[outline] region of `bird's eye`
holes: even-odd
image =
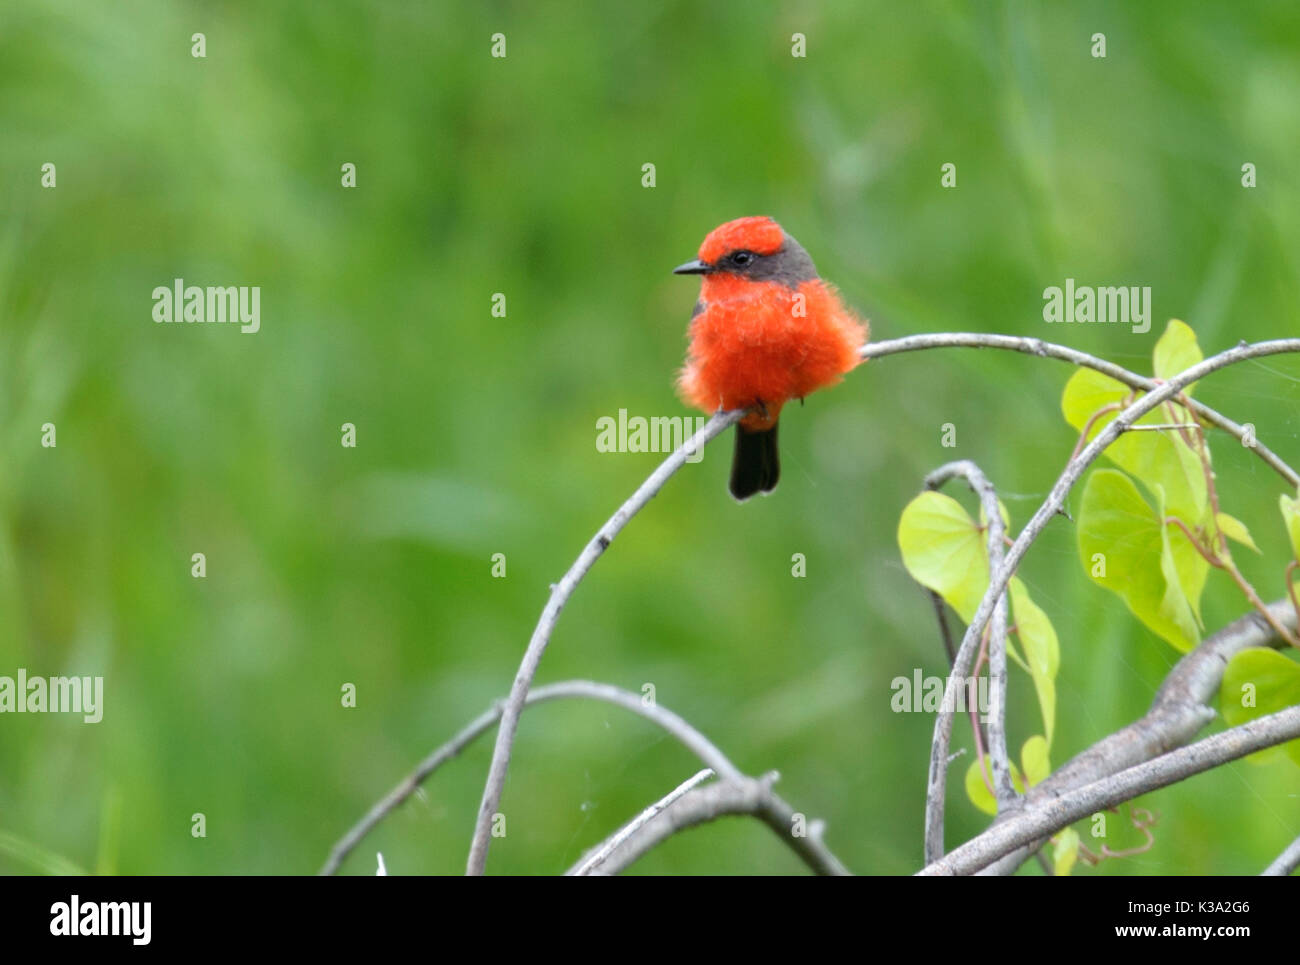
[[[737,251],[730,257],[733,264],[739,267],[743,267],[747,266],[753,262],[755,255],[748,251]]]

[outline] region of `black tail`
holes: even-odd
[[[737,426],[732,468],[729,486],[732,496],[739,501],[744,501],[760,491],[767,493],[775,488],[779,479],[780,469],[776,423],[770,429],[755,431],[746,430],[743,426]]]

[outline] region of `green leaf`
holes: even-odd
[[[1199,345],[1194,331],[1181,320],[1170,320],[1165,331],[1156,344],[1153,355],[1154,369],[1156,378],[1166,381],[1201,362],[1204,357]],[[1182,390],[1190,396],[1195,382]]]
[[[1027,589],[1018,577],[1012,577],[1008,587],[1015,626],[1036,691],[1046,734],[1046,744],[1050,746],[1053,737],[1056,697],[1055,678],[1059,664],[1059,640],[1049,617],[1030,597]]]
[[[1078,833],[1072,828],[1065,828],[1057,835],[1053,850],[1053,869],[1056,876],[1069,876],[1077,860],[1080,841]]]
[[[1047,777],[1051,772],[1048,747],[1048,742],[1042,735],[1036,735],[1029,738],[1021,748],[1021,762],[1026,779],[1031,787],[1039,783]]]
[[[1131,391],[1128,386],[1090,368],[1080,368],[1068,380],[1062,395],[1062,411],[1068,423],[1077,430],[1081,431],[1093,414],[1106,406],[1122,402]]]
[[[901,515],[898,531],[898,540],[905,567],[915,580],[940,594],[968,624],[988,587],[989,573],[985,535],[957,500],[937,492],[923,492],[911,501]]]
[[[1220,690],[1220,708],[1226,723],[1233,726],[1300,704],[1300,665],[1277,651],[1266,648],[1249,648],[1238,653],[1229,662],[1223,677]],[[1250,755],[1248,759],[1257,762],[1273,760],[1284,754],[1300,765],[1300,738]]]
[[[1279,504],[1295,559],[1300,560],[1300,492],[1297,498],[1288,497],[1285,493],[1280,496]]]
[[[989,757],[985,756],[984,760],[983,777],[980,772],[980,760],[972,761],[966,772],[964,785],[968,797],[977,809],[991,816],[995,816],[997,812],[996,800],[991,790],[992,782]],[[1025,789],[1022,776],[1015,764],[1011,761],[1012,780],[1014,788],[1023,794]]]
[[[977,809],[991,816],[995,816],[997,812],[996,801],[990,789],[991,783],[991,777],[987,785],[980,773],[979,760],[971,762],[965,776],[965,789],[968,797]],[[985,767],[986,776],[989,770]]]
[[[1259,549],[1253,540],[1246,525],[1236,518],[1226,513],[1220,512],[1216,518],[1219,529],[1227,538],[1247,547],[1260,554]]]
[[[1154,494],[1156,487],[1164,488],[1169,511],[1194,527],[1207,519],[1209,507],[1205,472],[1199,456],[1177,430],[1137,430],[1123,433],[1105,452],[1106,458],[1136,477]],[[1107,405],[1123,402],[1130,390],[1120,383],[1090,369],[1080,369],[1068,381],[1062,397],[1062,410],[1068,422],[1081,432],[1094,414]],[[1175,403],[1167,403],[1138,419],[1136,425],[1193,424],[1193,418],[1185,408]],[[1099,416],[1088,429],[1086,441],[1090,441],[1116,418],[1119,409]]]
[[[1183,438],[1179,430],[1126,431],[1107,451],[1107,457],[1141,481],[1153,495],[1158,487],[1165,491],[1168,511],[1193,526],[1201,524],[1209,515],[1208,492],[1204,468],[1198,454]],[[1158,408],[1137,421],[1137,425],[1174,424],[1191,424],[1192,416],[1181,406],[1169,404]]]
[[[1168,510],[1193,526],[1204,524],[1208,514],[1208,498],[1204,469],[1197,451],[1185,441],[1178,430],[1125,431],[1106,451],[1106,457],[1141,481],[1153,495],[1157,486],[1164,487]],[[1062,396],[1062,411],[1068,423],[1080,432],[1098,411],[1109,405],[1124,402],[1133,391],[1118,381],[1089,369],[1080,369],[1068,381]],[[1154,350],[1154,370],[1157,378],[1168,379],[1204,359],[1195,334],[1185,323],[1172,319]],[[1136,425],[1190,424],[1196,421],[1183,406],[1170,401],[1139,419]],[[1100,415],[1091,425],[1085,441],[1090,441],[1119,415],[1117,410]]]
[[[1166,590],[1162,602],[1164,612],[1171,614],[1180,625],[1189,621],[1197,638],[1202,621],[1199,610],[1199,601],[1208,575],[1209,565],[1181,528],[1171,524],[1161,525],[1161,573],[1166,582]],[[1157,490],[1158,504],[1157,520],[1162,521],[1168,517],[1165,507],[1163,490]]]
[[[1164,488],[1169,510],[1193,526],[1201,524],[1207,515],[1208,499],[1204,469],[1199,456],[1177,430],[1139,430],[1123,433],[1105,452],[1107,458],[1136,477],[1153,493],[1158,485]],[[1062,410],[1068,422],[1081,432],[1096,413],[1107,406],[1126,402],[1132,390],[1118,381],[1089,369],[1080,369],[1068,381],[1062,396]],[[1175,320],[1170,323],[1155,350],[1156,377],[1166,378],[1201,360],[1202,356],[1194,334],[1188,326]],[[1183,406],[1170,402],[1138,419],[1137,425],[1190,424],[1195,420]],[[1115,419],[1117,409],[1098,416],[1089,428],[1085,441],[1090,441]]]
[[[1027,673],[1032,673],[1031,669],[1028,663],[1020,654],[1016,646],[1014,636],[1009,635],[1007,638],[1007,655],[1009,659]]]
[[[1184,587],[1192,588],[1198,596],[1204,581],[1197,564],[1188,554],[1196,553],[1190,545],[1171,544],[1162,515],[1151,508],[1127,475],[1112,469],[1098,469],[1087,479],[1078,515],[1078,543],[1082,564],[1093,580],[1123,598],[1130,611],[1151,630],[1183,652],[1191,649],[1200,641],[1195,612]],[[1179,530],[1176,538],[1186,544]],[[1199,565],[1209,569],[1203,559]]]
[[[1210,569],[1210,565],[1202,554],[1191,542],[1181,528],[1171,524],[1165,527],[1165,544],[1162,550],[1162,575],[1167,565],[1167,558],[1172,557],[1173,571],[1177,576],[1182,595],[1190,606],[1193,617],[1198,627],[1203,626],[1200,610],[1200,602]]]

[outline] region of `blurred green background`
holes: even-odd
[[[672,389],[697,282],[669,274],[718,222],[752,213],[778,217],[884,339],[929,330],[1006,332],[1059,340],[1149,373],[1150,348],[1170,316],[1189,321],[1205,349],[1300,332],[1300,26],[1292,4],[754,3],[213,2],[8,0],[0,23],[0,674],[103,674],[104,721],[53,715],[0,716],[0,872],[52,868],[51,854],[91,871],[127,873],[299,873],[317,870],[332,842],[424,755],[507,689],[551,583],[661,456],[596,451],[601,416],[685,414]],[[565,611],[538,682],[585,677],[640,691],[645,682],[752,774],[779,768],[783,796],[828,824],[827,841],[855,871],[904,874],[918,868],[931,717],[890,712],[890,679],[945,668],[929,602],[900,566],[897,517],[927,471],[956,456],[977,460],[1023,525],[1075,443],[1058,409],[1068,366],[1016,355],[952,350],[879,359],[784,418],[782,485],[772,497],[737,506],[725,495],[729,438],[673,479],[600,562]],[[643,721],[603,705],[561,702],[525,713],[504,802],[509,834],[492,846],[490,872],[553,873],[698,768],[688,753]],[[1084,576],[1068,522],[1055,522],[1020,573],[1062,634],[1055,764],[1141,714],[1176,655]],[[1300,769],[1241,763],[1142,800],[1161,815],[1151,851],[1082,874],[1256,873],[1300,831]],[[390,873],[461,873],[492,746],[490,737],[450,764],[357,850],[343,870],[371,874],[381,850]],[[1300,359],[1274,358],[1215,375],[1197,393],[1300,463]],[[736,819],[681,835],[636,864],[639,873],[800,872],[801,866],[764,826]],[[1215,437],[1224,507],[1249,524],[1265,555],[1240,560],[1267,599],[1281,595],[1280,481],[1238,444]],[[1153,330],[1044,324],[1041,290],[1070,276],[1083,284],[1152,286]],[[151,291],[179,276],[196,285],[261,285],[262,331],[153,323]],[[1010,732],[1015,747],[1040,727],[1031,685],[1013,669]],[[967,755],[951,780],[949,846],[985,826],[959,786]],[[1239,593],[1216,573],[1204,603],[1211,629],[1244,612]],[[42,423],[57,424],[58,448],[40,447]],[[192,553],[207,554],[207,579],[190,577]],[[39,186],[43,163],[57,164],[57,189]],[[494,32],[506,33],[507,58],[488,56]],[[342,163],[356,164],[358,187],[340,187]],[[807,578],[791,578],[791,554],[806,554]],[[357,448],[340,446],[342,423],[357,425]],[[492,293],[507,294],[507,317],[490,316]],[[1258,166],[1258,188],[1241,187],[1244,162]],[[939,186],[945,162],[957,164],[957,188]],[[807,58],[791,57],[792,33],[807,35]],[[1107,58],[1089,56],[1096,31],[1107,34]],[[192,33],[206,34],[207,58],[191,57]],[[190,836],[193,813],[206,814],[207,838]],[[492,554],[506,554],[507,577],[491,577]],[[350,681],[359,706],[339,705]]]

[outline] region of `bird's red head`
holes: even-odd
[[[730,297],[749,283],[776,283],[792,288],[817,277],[816,269],[805,250],[770,217],[750,216],[727,222],[710,232],[700,246],[697,259],[674,268],[676,274],[696,274],[705,276],[702,287],[703,297]]]
[[[722,224],[707,235],[698,251],[698,258],[707,264],[716,264],[719,258],[733,251],[746,250],[759,255],[771,255],[779,251],[783,244],[784,232],[780,225],[768,216],[751,216],[741,218]]]

